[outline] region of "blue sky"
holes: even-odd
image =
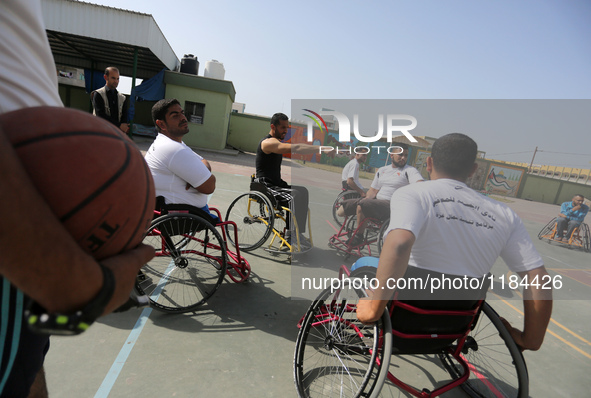
[[[299,98],[364,99],[590,99],[591,93],[591,0],[461,1],[457,0],[389,1],[303,1],[291,2],[269,1],[206,1],[100,0],[90,2],[151,14],[179,58],[190,52],[199,58],[201,75],[206,61],[216,59],[224,64],[227,79],[233,82],[237,92],[236,101],[246,103],[246,112],[267,115],[280,111],[290,114],[290,100]],[[503,137],[501,131],[495,140],[475,136],[481,148],[489,154],[525,152],[520,154],[496,156],[500,159],[530,162],[535,146],[545,151],[536,155],[536,162],[576,167],[591,168],[591,127],[578,131],[558,131],[554,134]],[[548,152],[576,153],[581,155],[552,154]]]

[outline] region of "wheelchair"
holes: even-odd
[[[250,191],[239,196],[230,204],[226,214],[226,219],[234,221],[235,238],[229,237],[230,242],[241,250],[246,252],[254,250],[262,246],[272,236],[271,240],[265,250],[277,254],[305,253],[313,247],[310,213],[309,209],[307,218],[310,247],[304,246],[300,240],[300,236],[298,224],[290,209],[274,197],[265,185],[254,181],[254,174],[251,178]],[[290,242],[286,236],[288,218],[295,228],[296,242]]]
[[[236,230],[234,222],[222,220],[220,212],[214,208],[209,209],[217,215],[218,220],[213,219],[209,214],[197,208],[187,205],[166,205],[162,197],[158,197],[153,220],[142,243],[155,247],[156,252],[155,257],[141,269],[137,276],[135,288],[138,295],[148,295],[151,307],[165,312],[178,313],[193,311],[206,302],[217,290],[222,283],[226,275],[235,283],[245,282],[250,274],[251,269],[248,261],[241,256],[239,247],[235,252],[227,249],[230,229]],[[238,240],[235,234],[232,239]]]
[[[424,300],[393,300],[379,321],[372,325],[364,325],[356,318],[356,303],[365,295],[367,279],[375,277],[375,267],[364,266],[351,272],[343,265],[339,274],[339,280],[350,281],[336,289],[328,288],[320,294],[300,321],[294,356],[294,380],[299,397],[378,397],[384,384],[388,381],[406,393],[419,397],[435,397],[459,386],[471,397],[528,397],[529,382],[526,364],[520,350],[494,310],[484,299],[447,301],[442,309],[438,301]],[[435,383],[432,391],[427,388],[419,390],[396,376],[398,365],[390,366],[391,357],[404,359],[407,363],[412,361],[412,356],[429,359],[440,366],[449,379]]]
[[[358,226],[356,214],[351,216],[346,216],[339,230],[333,235],[329,239],[328,245],[343,253],[347,258],[351,255],[355,255],[359,257],[370,256],[376,257],[380,255],[383,242],[383,235],[389,224],[389,219],[383,221],[373,218],[367,217],[360,222],[362,223]],[[357,236],[362,236],[355,242]]]
[[[545,240],[550,243],[554,242],[571,247],[583,250],[587,252],[591,252],[591,235],[589,227],[586,223],[581,223],[578,227],[574,229],[572,234],[567,238],[565,229],[563,236],[564,237],[562,241],[555,240],[557,224],[556,221],[558,217],[554,217],[539,233],[537,237],[541,240]]]
[[[343,189],[338,195],[333,204],[332,208],[332,212],[333,218],[338,226],[341,227],[344,221],[343,217],[338,217],[337,213],[339,209],[342,205],[343,201],[351,199],[357,199],[361,197],[359,193],[353,190],[349,189]]]

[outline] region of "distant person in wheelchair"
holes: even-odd
[[[423,177],[417,169],[406,164],[408,157],[408,145],[404,143],[392,143],[392,145],[401,148],[397,151],[392,149],[390,155],[393,164],[379,168],[375,175],[370,188],[365,196],[361,198],[345,200],[337,212],[339,217],[357,215],[358,233],[353,236],[350,244],[357,245],[361,243],[363,239],[361,232],[363,232],[362,221],[367,217],[383,220],[388,219],[390,210],[390,201],[393,194],[396,190],[412,183],[423,181]]]
[[[397,190],[392,197],[389,227],[386,231],[376,277],[379,285],[372,293],[371,300],[361,300],[357,308],[358,319],[365,323],[374,322],[381,317],[388,302],[393,296],[394,291],[383,286],[393,286],[386,282],[403,278],[408,271],[420,270],[452,276],[466,276],[470,278],[486,278],[498,256],[502,257],[511,270],[519,275],[520,280],[525,281],[525,276],[530,286],[523,290],[524,315],[524,327],[522,331],[503,321],[517,345],[524,349],[537,350],[541,346],[552,312],[552,293],[541,283],[535,286],[535,281],[541,282],[549,277],[542,260],[522,222],[513,210],[504,204],[488,198],[469,188],[465,183],[466,179],[476,171],[477,144],[466,135],[454,133],[441,137],[434,143],[431,155],[427,160],[427,169],[432,180],[421,184],[414,184]],[[424,295],[424,299],[429,299],[429,291],[425,289]]]
[[[583,195],[578,194],[573,197],[572,201],[562,203],[561,210],[556,222],[556,233],[555,240],[562,241],[564,231],[567,230],[566,237],[566,241],[569,240],[574,230],[581,225],[589,210],[589,206],[585,205]]]
[[[146,153],[145,158],[154,179],[156,196],[164,198],[166,209],[171,210],[190,209],[190,212],[205,218],[215,226],[219,220],[217,216],[210,213],[207,203],[209,194],[215,192],[216,178],[211,172],[211,167],[209,163],[184,143],[181,139],[189,132],[188,121],[178,100],[174,99],[164,99],[157,102],[152,109],[152,116],[158,135]]]
[[[300,243],[304,246],[310,246],[309,242],[303,235],[306,229],[309,199],[309,193],[305,187],[290,185],[281,178],[281,167],[283,155],[288,153],[309,154],[319,153],[319,146],[299,143],[293,144],[281,142],[288,132],[289,122],[287,115],[280,113],[275,113],[271,119],[269,134],[261,140],[257,148],[256,157],[256,174],[254,182],[263,183],[280,204],[292,209],[298,228],[300,236]],[[286,217],[287,229],[285,240],[292,239],[291,232],[295,233],[295,228],[291,223],[290,217]]]
[[[343,169],[341,178],[342,180],[342,187],[343,191],[350,190],[357,192],[362,198],[366,196],[365,190],[359,179],[359,174],[360,164],[365,162],[367,158],[367,153],[357,153],[354,158],[347,163]]]

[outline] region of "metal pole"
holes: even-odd
[[[133,65],[132,82],[131,93],[135,89],[136,83],[137,68],[138,58],[138,48],[134,46],[134,60]],[[134,124],[133,119],[129,121],[129,128],[128,135],[130,139],[133,139],[133,135],[132,133]],[[135,98],[131,98],[131,94],[130,97],[130,104],[132,100],[135,102]]]
[[[538,147],[536,146],[531,162],[529,168],[528,172],[531,173],[532,170],[532,166],[535,158],[536,152],[537,154]]]

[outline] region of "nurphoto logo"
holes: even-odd
[[[332,116],[337,120],[338,124],[339,135],[338,142],[347,143],[351,142],[351,130],[358,141],[368,143],[375,142],[383,138],[385,133],[387,142],[392,143],[392,137],[401,133],[410,141],[414,143],[419,142],[408,132],[417,127],[417,122],[416,118],[410,115],[398,114],[387,114],[384,122],[384,114],[378,114],[378,131],[373,135],[362,135],[359,130],[359,114],[353,114],[353,129],[351,129],[351,124],[349,118],[341,112],[324,110],[318,113],[308,109],[302,109],[314,116],[303,114],[310,119],[307,123],[307,141],[312,143],[314,124],[318,127],[322,133],[325,129],[328,133],[328,128],[326,123],[322,116]],[[338,148],[330,146],[321,146],[319,153],[335,150],[338,152]],[[369,148],[364,146],[362,151],[369,151]],[[390,148],[400,148],[395,146],[387,149],[390,154]],[[399,122],[410,122],[410,124],[402,124]],[[358,153],[356,149],[355,147],[355,153]]]

